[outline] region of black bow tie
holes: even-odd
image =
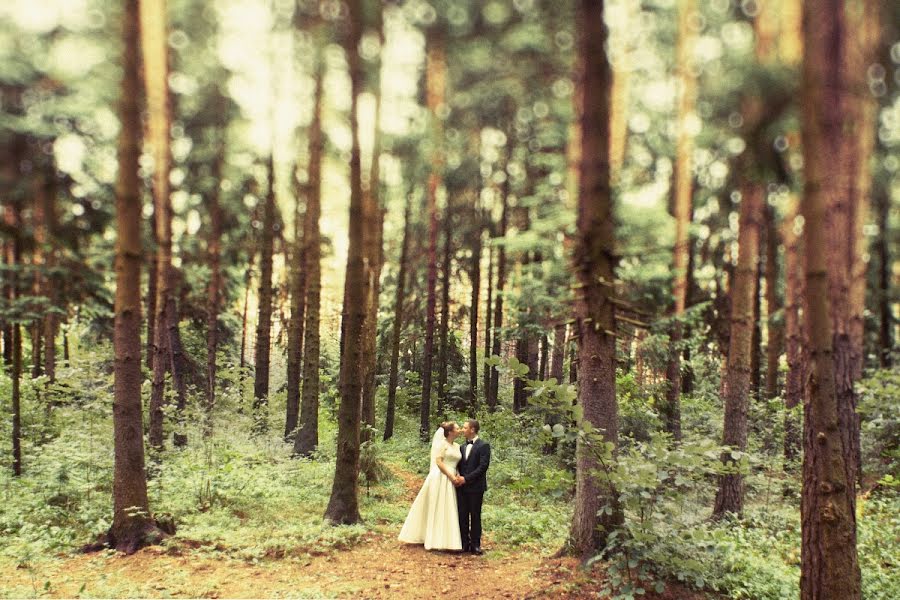
[[[474,440],[467,440],[465,445],[474,444]]]

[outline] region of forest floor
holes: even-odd
[[[411,599],[463,594],[474,598],[602,598],[599,591],[603,586],[603,567],[599,563],[589,571],[582,569],[574,558],[547,558],[553,548],[541,554],[522,548],[505,549],[493,544],[489,532],[485,537],[484,556],[429,551],[397,541],[395,526],[377,525],[351,546],[298,556],[273,556],[253,562],[229,557],[211,556],[203,552],[205,546],[180,537],[165,546],[146,548],[130,556],[110,552],[69,555],[0,571],[0,589],[9,597],[64,598],[110,596],[122,597],[211,598],[372,598]],[[649,593],[643,597],[660,600],[698,600],[708,597],[671,584],[663,595]],[[418,476],[393,467],[394,474],[403,479],[410,503],[422,482]]]

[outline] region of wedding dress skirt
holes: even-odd
[[[457,506],[456,489],[450,479],[438,468],[435,455],[433,456],[429,473],[411,508],[399,535],[399,540],[407,543],[424,544],[426,550],[438,549],[457,550],[462,549]],[[454,473],[461,458],[460,448],[455,444],[447,443],[442,452],[444,465]]]

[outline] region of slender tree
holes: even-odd
[[[362,413],[362,419],[365,427],[361,434],[361,441],[370,441],[375,424],[375,404],[377,357],[377,331],[381,273],[384,261],[383,235],[385,211],[382,205],[380,189],[381,183],[380,158],[382,137],[380,124],[381,110],[381,60],[377,59],[372,61],[369,78],[375,101],[372,153],[368,179],[363,190],[367,216],[367,223],[365,244],[366,262],[366,297],[367,313],[364,327]],[[379,41],[379,48],[384,47],[384,37],[381,7],[381,3],[375,3],[373,7],[375,20],[375,28]]]
[[[298,193],[297,206],[295,213],[294,239],[292,257],[292,271],[290,275],[290,307],[291,311],[288,329],[286,404],[286,415],[284,433],[285,441],[292,441],[299,423],[300,403],[301,369],[303,350],[306,301],[307,272],[305,266],[305,239],[308,234],[304,213],[309,210],[308,202],[304,212],[299,209],[300,202]]]
[[[778,396],[779,390],[778,366],[783,344],[783,329],[776,321],[776,315],[781,309],[781,300],[778,291],[778,252],[779,242],[774,209],[769,205],[765,206],[766,245],[766,261],[765,268],[767,320],[767,333],[765,395],[766,399],[772,399]]]
[[[294,455],[309,456],[314,452],[318,444],[319,374],[320,349],[321,239],[319,222],[321,211],[321,182],[322,156],[324,148],[321,122],[324,68],[321,58],[317,62],[313,116],[309,131],[309,159],[307,193],[307,204],[304,229],[304,269],[306,273],[306,321],[304,329],[303,382],[300,411],[300,428],[294,442]]]
[[[490,221],[487,232],[488,236],[488,269],[486,283],[485,321],[484,336],[484,358],[487,359],[491,357],[492,339],[492,331],[493,327],[492,318],[494,255],[494,246],[490,243],[491,231]],[[483,387],[485,402],[487,403],[490,397],[492,367],[485,362],[483,369]]]
[[[420,410],[420,436],[426,442],[429,438],[433,358],[435,325],[436,297],[438,219],[437,196],[441,184],[443,164],[443,155],[440,146],[442,135],[442,127],[438,112],[445,100],[446,63],[443,34],[441,30],[436,28],[430,28],[426,40],[426,100],[431,118],[431,136],[435,143],[431,161],[431,173],[429,174],[427,196],[427,210],[429,229],[426,320],[422,380],[422,398]]]
[[[334,524],[353,524],[359,521],[358,489],[362,376],[361,359],[362,337],[366,311],[364,292],[364,250],[363,195],[361,181],[361,167],[357,105],[362,86],[363,71],[358,49],[362,31],[362,8],[360,0],[349,0],[348,31],[345,41],[345,51],[349,68],[351,88],[350,123],[352,138],[350,165],[350,186],[349,241],[345,290],[346,324],[341,359],[343,375],[341,379],[341,401],[338,413],[337,457],[332,491],[324,517]]]
[[[477,405],[477,392],[479,371],[478,366],[478,312],[481,283],[482,241],[483,228],[479,218],[472,236],[472,258],[470,274],[471,278],[470,329],[470,354],[469,358],[470,368],[469,397],[467,403],[468,414],[474,418]],[[475,195],[477,204],[481,189],[477,189]],[[476,212],[480,215],[479,207],[475,206]]]
[[[615,331],[614,308],[611,301],[615,264],[615,247],[609,165],[610,105],[611,70],[606,53],[607,30],[604,21],[604,0],[580,0],[578,57],[577,108],[581,141],[576,245],[574,263],[579,289],[574,304],[579,337],[579,379],[578,400],[582,413],[581,428],[597,430],[605,442],[617,446],[618,420],[615,384]],[[611,531],[622,524],[623,515],[618,503],[616,490],[598,480],[600,447],[580,438],[577,445],[575,504],[568,545],[570,551],[584,558],[591,556],[604,547]],[[605,505],[612,510],[600,512]]]
[[[170,142],[171,111],[168,84],[169,67],[168,62],[167,8],[165,0],[147,0],[141,2],[141,41],[148,116],[147,139],[153,159],[153,183],[154,227],[157,246],[156,257],[156,284],[153,349],[153,376],[150,403],[149,441],[153,448],[163,449],[163,409],[165,401],[165,375],[171,356],[168,324],[171,318],[168,312],[172,306],[169,301],[175,291],[169,288],[172,282],[172,210],[169,179],[171,161]]]
[[[501,329],[503,322],[503,316],[504,292],[506,280],[506,266],[507,260],[505,243],[500,242],[498,250],[497,263],[497,277],[495,291],[494,310],[492,322],[493,329],[491,354],[499,357],[501,350]],[[501,214],[498,232],[498,237],[502,238],[506,236],[508,221],[510,182],[509,166],[513,149],[512,140],[508,139],[505,174],[501,188]],[[489,391],[487,395],[488,410],[493,411],[497,408],[499,392],[499,372],[496,367],[492,367]]]
[[[671,332],[672,344],[667,371],[668,387],[663,411],[666,429],[676,441],[681,439],[680,397],[682,384],[680,342],[684,331],[680,322],[686,307],[690,236],[689,231],[691,214],[693,181],[692,170],[693,136],[691,121],[695,118],[696,90],[696,77],[693,73],[693,52],[695,36],[692,26],[696,13],[696,0],[680,0],[678,6],[678,35],[676,47],[676,65],[679,85],[676,152],[674,184],[675,241],[673,251],[673,263],[674,277],[673,288],[675,321]]]
[[[784,248],[785,293],[784,314],[784,336],[788,369],[785,382],[784,457],[788,464],[797,459],[800,453],[801,437],[800,425],[797,419],[792,418],[790,410],[803,402],[806,374],[807,359],[804,355],[805,339],[801,317],[801,307],[804,303],[805,289],[802,245],[802,238],[797,230],[797,207],[793,205],[785,217],[782,226],[782,237]]]
[[[273,294],[272,286],[275,218],[276,205],[275,200],[275,174],[273,157],[270,152],[268,160],[268,175],[267,190],[264,202],[262,229],[260,239],[260,280],[258,293],[259,303],[256,336],[255,362],[254,399],[253,406],[256,432],[265,430],[265,416],[263,412],[268,401],[269,389],[269,371]]]
[[[437,412],[442,421],[446,416],[446,385],[448,374],[448,363],[449,353],[448,342],[451,296],[450,292],[453,257],[453,221],[454,215],[452,198],[449,194],[442,221],[443,245],[443,254],[441,262],[441,308],[439,329],[438,372],[438,387]]]
[[[210,270],[210,277],[207,289],[207,368],[206,427],[207,434],[211,434],[212,414],[216,399],[216,379],[218,343],[218,320],[222,285],[221,262],[221,242],[223,226],[223,217],[220,202],[220,181],[225,155],[224,139],[218,138],[216,142],[216,152],[212,168],[213,183],[207,197],[210,225],[207,243],[207,251]],[[217,99],[221,105],[225,100],[220,95]],[[216,132],[223,137],[224,131]]]
[[[719,476],[719,488],[715,499],[714,516],[721,517],[728,513],[742,513],[744,497],[744,486],[743,475],[737,470],[739,461],[734,454],[747,451],[747,444],[749,399],[751,383],[751,362],[753,327],[753,307],[758,267],[760,232],[763,222],[764,188],[756,182],[746,182],[742,190],[739,220],[738,261],[731,289],[731,317],[728,354],[724,385],[725,407],[723,442],[729,449],[724,452],[722,458],[724,464],[730,467],[731,471]]]
[[[404,227],[399,260],[394,309],[394,317],[392,335],[391,356],[384,436],[385,441],[392,437],[394,428],[396,407],[396,393],[399,376],[398,370],[401,335],[403,322],[403,308],[405,297],[410,239],[410,224],[412,204],[412,194],[408,194],[407,198],[404,219]]]
[[[116,277],[114,337],[115,360],[114,365],[113,427],[114,437],[113,521],[108,533],[108,542],[111,547],[130,553],[158,538],[160,533],[150,515],[144,459],[141,390],[141,314],[140,273],[143,251],[141,240],[141,203],[138,165],[141,129],[139,103],[140,94],[138,32],[138,0],[125,0],[123,19],[123,74],[119,109],[121,124],[118,145],[118,173],[116,187],[116,223],[117,229],[115,266]],[[164,13],[151,2],[141,2],[141,25],[148,34],[164,28]]]

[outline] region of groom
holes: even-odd
[[[478,437],[479,423],[474,419],[468,419],[462,427],[462,432],[466,439],[466,443],[463,447],[461,460],[458,466],[459,476],[455,482],[456,488],[460,527],[463,552],[470,552],[477,555],[483,554],[481,547],[481,513],[484,494],[487,489],[486,474],[489,467],[491,452],[490,445]]]

